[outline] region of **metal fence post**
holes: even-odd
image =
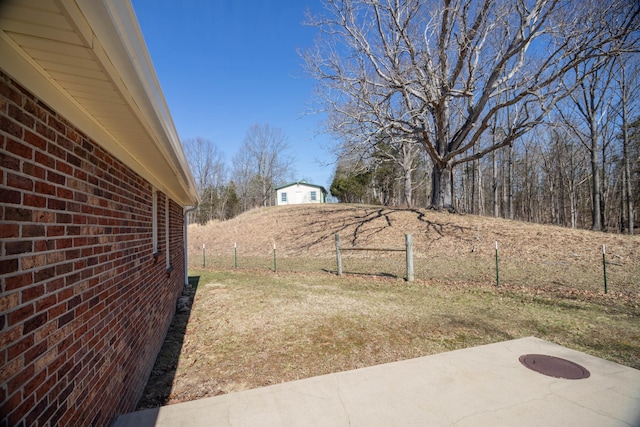
[[[499,286],[499,262],[498,247],[498,243],[499,242],[495,241],[495,259],[496,279],[496,286]]]
[[[602,247],[603,270],[604,276],[604,293],[607,294],[608,292],[607,278],[606,265],[606,253],[605,244],[603,244]]]
[[[338,276],[342,276],[342,262],[340,248],[340,238],[338,233],[336,233],[335,236],[336,253],[337,261],[337,272]]]

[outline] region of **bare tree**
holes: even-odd
[[[594,64],[590,61],[581,64],[575,68],[574,73],[566,77],[570,79],[570,84],[578,82],[577,87],[570,95],[570,104],[575,114],[569,116],[561,105],[559,110],[567,125],[574,131],[589,153],[591,165],[592,201],[592,229],[600,231],[604,226],[604,181],[606,161],[605,155],[608,139],[604,137],[611,123],[610,115],[612,98],[611,84],[613,77],[611,70],[615,58],[611,57],[606,59],[603,65]]]
[[[324,0],[325,15],[309,18],[309,23],[320,29],[321,35],[316,48],[303,53],[307,71],[318,80],[321,108],[329,114],[328,127],[338,135],[350,135],[355,127],[367,130],[361,137],[373,144],[379,132],[409,136],[427,152],[433,164],[430,206],[437,209],[453,209],[453,169],[456,165],[480,158],[493,151],[510,144],[542,121],[555,104],[574,88],[558,85],[561,79],[585,61],[614,53],[623,48],[619,42],[622,36],[638,28],[639,3],[625,0],[568,2],[557,0]],[[511,121],[504,137],[498,140],[482,137],[500,112],[508,108]]]
[[[627,217],[627,222],[626,227],[630,235],[634,235],[634,214],[633,191],[633,181],[631,171],[631,163],[629,146],[630,142],[629,130],[631,123],[630,111],[634,100],[637,101],[640,97],[640,87],[638,83],[640,79],[640,66],[636,60],[631,62],[629,56],[624,56],[617,58],[616,69],[614,76],[616,83],[619,100],[619,112],[621,123],[622,157],[623,182],[622,185],[622,201]],[[622,212],[620,217],[625,217]],[[625,224],[622,224],[622,229],[624,229]]]
[[[254,124],[247,132],[242,145],[233,160],[234,166],[234,179],[240,191],[240,195],[245,209],[257,206],[267,206],[274,204],[275,190],[276,186],[284,183],[293,176],[293,161],[288,152],[287,138],[282,129],[274,128],[267,124]]]
[[[205,222],[217,216],[220,217],[220,211],[224,212],[224,205],[226,190],[227,172],[224,154],[217,146],[214,142],[202,137],[196,137],[182,142],[190,167],[194,175],[196,182],[202,201],[199,207],[197,216],[201,222]]]
[[[541,196],[540,182],[542,181],[541,172],[543,160],[542,151],[540,143],[539,131],[528,135],[523,139],[522,150],[518,166],[518,174],[521,178],[521,189],[516,198],[516,202],[520,215],[520,219],[530,222],[539,222],[541,216],[540,211],[542,207],[540,202]]]
[[[395,202],[409,207],[413,207],[413,176],[419,166],[419,148],[413,141],[400,137],[392,137],[387,139],[384,146],[378,144],[377,148],[374,152],[375,157],[379,160],[389,162],[395,167],[392,169],[398,171],[395,176],[390,177],[391,180],[400,182],[400,196],[396,198]]]
[[[224,155],[219,149],[215,143],[203,137],[198,137],[185,140],[182,143],[191,169],[195,177],[198,189],[201,193],[205,188],[213,186],[224,181],[225,169]]]
[[[233,166],[232,175],[238,197],[242,206],[242,213],[255,206],[254,203],[251,199],[251,184],[253,177],[253,173],[250,161],[250,157],[248,151],[240,149],[234,156],[232,160]]]

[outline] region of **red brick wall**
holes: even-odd
[[[171,271],[167,272],[165,261],[165,195],[159,192],[158,215],[159,254],[153,254],[152,224],[153,186],[0,71],[0,393],[2,425],[108,425],[120,414],[134,409],[175,310],[175,304],[184,283],[182,207],[170,201],[170,227]]]

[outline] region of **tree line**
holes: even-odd
[[[320,33],[315,46],[302,53],[307,73],[318,82],[318,109],[327,113],[326,128],[341,140],[334,151],[339,160],[331,189],[340,200],[423,206],[573,226],[634,232],[634,206],[638,206],[637,69],[640,3],[623,0],[569,2],[558,0],[325,0],[324,13],[307,19]]]
[[[579,139],[568,129],[558,126],[541,128],[511,145],[466,165],[454,168],[454,208],[458,212],[579,228],[592,228],[592,197],[590,153]],[[404,171],[392,159],[380,154],[375,154],[366,160],[360,157],[343,157],[337,165],[330,191],[340,202],[415,207],[429,206],[430,198],[430,162],[423,156],[415,156],[409,176],[411,186],[407,187]],[[621,135],[614,135],[615,139],[605,144],[601,160],[601,222],[603,231],[633,232],[634,224],[629,221],[629,207],[640,206],[640,124],[640,120],[636,119],[630,126],[628,156],[623,156]],[[635,229],[639,226],[637,215],[631,217],[635,222]],[[630,165],[628,175],[626,159]]]
[[[288,153],[289,147],[286,135],[282,129],[265,124],[253,124],[246,133],[242,144],[232,159],[229,169],[224,154],[215,142],[202,137],[198,137],[182,141],[183,148],[196,182],[201,201],[189,221],[206,224],[209,220],[225,220],[256,207],[273,205],[275,201],[275,188],[291,180],[293,175],[293,162]]]

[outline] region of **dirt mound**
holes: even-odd
[[[413,235],[415,257],[493,256],[497,240],[502,255],[528,262],[550,260],[554,262],[586,260],[590,263],[601,258],[602,244],[606,244],[608,257],[614,262],[637,265],[635,271],[640,271],[640,236],[630,236],[580,230],[470,215],[453,214],[422,209],[411,209],[364,205],[326,204],[270,207],[251,210],[229,221],[211,222],[205,226],[189,225],[189,253],[197,254],[205,243],[208,254],[221,255],[231,253],[234,243],[248,256],[263,256],[269,254],[275,242],[280,257],[334,257],[336,232],[340,235],[341,247],[404,247],[405,234]]]

